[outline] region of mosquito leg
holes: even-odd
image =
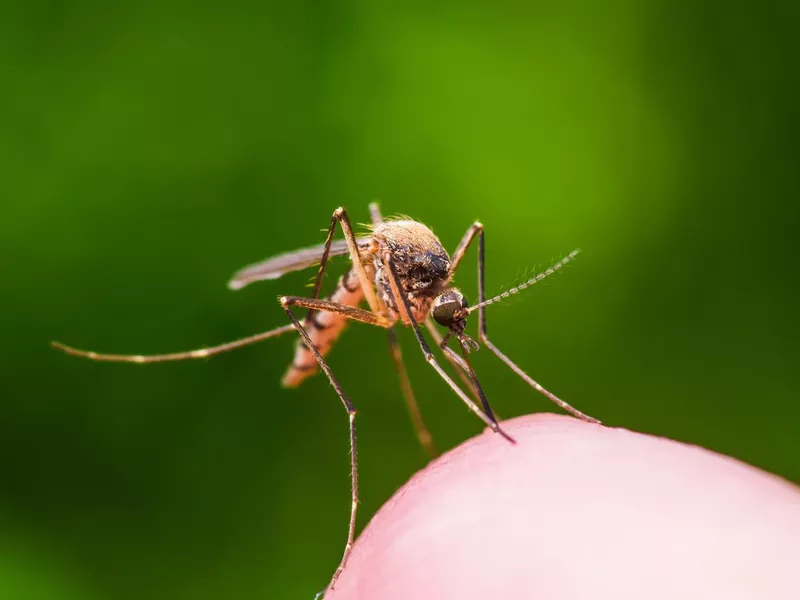
[[[380,318],[385,320],[387,313],[386,307],[382,300],[376,293],[372,282],[368,276],[359,251],[356,239],[346,212],[344,208],[340,207],[334,211],[326,244],[329,248],[335,226],[338,220],[344,234],[350,253],[353,265],[356,270],[366,300],[372,312]],[[327,249],[320,264],[320,271],[315,289],[321,284],[321,275],[327,261]]]
[[[467,231],[462,238],[452,256],[451,263],[451,276],[457,270],[465,254],[475,237],[479,234],[482,236],[484,227],[482,223],[476,221]]]
[[[357,246],[344,209],[340,207],[333,214],[328,228],[322,256],[321,255],[320,264],[313,287],[312,298],[318,298],[320,293],[337,223],[344,220],[343,229],[354,266],[359,274],[359,280],[363,289],[364,281],[361,277],[361,273],[364,269],[360,257]],[[311,309],[306,315],[304,320],[304,324],[307,328],[312,320],[315,310]]]
[[[297,330],[306,346],[310,349],[321,368],[325,373],[340,399],[348,415],[351,471],[351,506],[346,545],[339,565],[335,571],[327,588],[333,589],[337,580],[345,568],[354,543],[358,498],[357,444],[355,423],[356,409],[344,392],[319,351],[308,334],[292,311],[287,298],[282,298],[280,302],[292,323],[292,327]]]
[[[137,363],[141,364],[204,358],[267,339],[294,330],[289,325],[273,330],[210,348],[200,349],[184,352],[155,355],[127,355],[105,354],[76,349],[57,342],[51,342],[52,346],[68,354],[99,361]],[[385,308],[376,295],[373,287],[367,276],[349,220],[343,208],[338,208],[333,214],[328,231],[323,253],[315,282],[312,297],[317,298],[320,291],[337,222],[341,224],[354,266],[358,272],[361,285],[372,310],[379,315],[378,319],[385,319]],[[307,323],[313,316],[313,310],[305,317]]]
[[[388,274],[391,288],[399,310],[403,316],[405,321],[409,323],[413,330],[426,360],[436,371],[467,406],[496,433],[500,434],[511,443],[516,443],[499,425],[496,420],[488,415],[471,399],[461,389],[441,367],[427,344],[415,319],[405,294],[401,292],[400,282],[390,252],[385,252],[381,257]]]
[[[390,327],[385,321],[376,315],[368,311],[355,307],[327,300],[293,296],[284,296],[279,300],[283,306],[295,306],[304,307],[316,311],[322,311],[331,312],[342,315],[349,319],[368,324],[384,328]]]
[[[367,322],[386,326],[390,324],[386,317],[387,313],[383,302],[377,298],[373,284],[368,277],[361,255],[361,250],[371,257],[370,248],[372,244],[368,246],[362,245],[360,250],[345,210],[340,207],[333,212],[322,249],[319,266],[313,288],[312,297],[304,300],[313,301],[319,297],[327,267],[337,223],[341,225],[352,264],[351,270],[340,278],[336,291],[340,292],[342,288],[350,293],[357,292],[358,288],[369,303],[372,310],[373,318]],[[298,349],[306,358],[304,364],[298,365],[293,362],[282,379],[282,385],[295,388],[309,373],[317,370],[314,363],[307,363],[309,355]],[[318,310],[326,310],[326,308],[309,304],[303,304],[309,309],[306,313],[303,322],[305,328],[325,329],[329,326],[322,324],[315,318]],[[354,271],[359,283],[347,283]],[[323,354],[327,351],[325,343],[318,338]],[[334,333],[330,339],[335,339],[338,335]],[[336,297],[334,292],[333,298],[342,300]],[[342,306],[340,301],[337,305]],[[363,313],[367,311],[356,311]]]
[[[401,389],[417,438],[430,459],[438,456],[438,452],[434,444],[431,433],[426,426],[416,399],[403,359],[401,349],[398,343],[396,333],[394,328],[388,329],[388,338],[392,359],[399,378]]]
[[[310,330],[312,326],[315,330],[326,329],[335,326],[334,335],[338,335],[345,325],[347,320],[352,320],[383,328],[387,328],[391,325],[368,311],[349,305],[330,300],[325,300],[292,296],[285,296],[280,299],[282,306],[295,306],[307,308],[314,313],[315,317],[304,323],[304,327]],[[289,387],[294,387],[309,373],[317,370],[318,366],[310,351],[300,338],[297,348],[295,358],[283,378],[282,385]],[[326,354],[331,345],[330,339],[323,336],[314,336],[315,344],[322,355]],[[330,319],[323,323],[316,317],[318,311],[334,314],[344,318]]]
[[[320,264],[315,281],[312,297],[317,298],[319,295],[321,288],[325,271],[327,264],[338,218],[335,212],[331,219],[327,234],[322,256],[320,260]],[[311,313],[305,318],[308,322]]]
[[[105,354],[73,348],[55,341],[51,342],[52,347],[68,354],[97,361],[137,363],[141,364],[206,358],[265,340],[292,331],[295,327],[287,325],[264,332],[230,342],[211,347],[182,352],[153,355],[127,355]]]
[[[485,306],[480,306],[478,310],[479,320],[479,340],[513,371],[532,387],[567,412],[580,419],[593,423],[600,423],[600,421],[579,411],[542,386],[528,375],[504,354],[488,339],[485,312]],[[477,221],[467,232],[461,241],[456,251],[452,262],[451,273],[454,272],[474,238],[478,236],[478,282],[479,302],[485,302],[485,245],[484,226]]]
[[[490,341],[482,334],[481,339],[482,343],[488,348],[503,362],[532,387],[567,412],[578,418],[590,423],[600,424],[601,421],[585,414],[564,401],[549,391],[534,380],[504,354]]]
[[[341,225],[349,251],[353,266],[356,270],[363,293],[372,311],[380,319],[384,319],[387,313],[385,305],[375,293],[372,283],[368,278],[348,216],[344,208],[340,207],[333,212],[327,234],[323,252],[313,289],[312,298],[318,298],[321,288],[337,223]],[[304,319],[304,325],[309,326],[317,309],[310,308]],[[369,209],[372,211],[372,204]]]
[[[435,458],[438,454],[431,435],[425,424],[411,384],[398,341],[395,328],[393,327],[388,330],[388,339],[391,356],[400,381],[401,390],[417,437],[423,448],[430,458]],[[378,202],[373,202],[368,205],[373,227],[381,224],[383,220]]]
[[[391,353],[400,381],[401,389],[405,399],[410,416],[418,438],[425,451],[432,457],[439,455],[433,444],[432,437],[423,420],[411,386],[402,356],[393,328],[388,328]],[[304,298],[292,296],[281,297],[281,302],[284,307],[291,306],[305,307],[315,311],[325,311],[339,314],[349,319],[380,327],[387,327],[387,325],[370,312],[358,308],[329,301],[312,298]]]

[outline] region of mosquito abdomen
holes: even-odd
[[[315,312],[303,321],[303,325],[312,341],[324,357],[347,325],[347,320],[343,315],[326,311]],[[282,386],[287,387],[297,387],[308,377],[316,373],[318,369],[318,364],[311,350],[306,347],[302,338],[299,338],[293,361],[282,378]],[[364,297],[357,272],[352,267],[346,274],[339,278],[337,285],[328,298],[333,302],[357,307]]]

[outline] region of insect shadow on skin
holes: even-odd
[[[349,430],[351,473],[351,506],[346,544],[341,559],[326,589],[332,589],[345,567],[354,542],[358,497],[357,443],[355,423],[356,409],[327,364],[325,357],[350,320],[387,329],[389,347],[404,399],[419,442],[430,456],[437,456],[437,450],[419,409],[394,330],[399,323],[411,328],[426,361],[474,414],[509,443],[516,443],[500,426],[468,358],[469,353],[484,345],[527,383],[573,416],[592,423],[600,422],[574,408],[538,384],[491,342],[487,334],[485,308],[515,294],[555,273],[576,257],[579,251],[575,250],[544,271],[489,299],[485,297],[485,249],[484,226],[476,221],[465,233],[451,257],[429,227],[408,217],[382,218],[377,203],[369,206],[372,223],[367,234],[356,238],[345,210],[337,207],[332,216],[324,244],[284,253],[246,267],[235,273],[228,286],[236,291],[256,281],[277,279],[287,273],[319,265],[311,297],[281,296],[280,304],[290,321],[288,325],[213,347],[159,355],[119,355],[80,350],[56,342],[52,345],[66,353],[98,361],[149,363],[205,358],[294,331],[300,335],[294,357],[282,380],[284,387],[297,387],[307,378],[320,370],[324,372],[346,410]],[[477,238],[479,303],[469,306],[465,296],[451,282],[467,251]],[[329,258],[349,254],[352,264],[325,299],[319,298]],[[424,325],[469,392],[465,392],[440,365],[422,333],[420,323]],[[478,341],[465,334],[468,315],[478,311]],[[341,226],[345,240],[333,240],[337,225]],[[302,320],[294,313],[297,307],[308,309]],[[451,339],[457,340],[458,353],[448,345]],[[437,325],[447,329],[442,337]],[[359,307],[366,301],[369,311]]]

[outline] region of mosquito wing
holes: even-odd
[[[243,268],[234,274],[228,285],[232,290],[238,290],[255,281],[277,279],[287,273],[304,269],[319,263],[323,254],[325,245],[321,244],[281,254]],[[346,240],[333,240],[330,247],[329,257],[345,255],[349,253]],[[370,238],[360,238],[357,242],[361,249],[370,243]]]

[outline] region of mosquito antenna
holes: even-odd
[[[123,355],[98,353],[74,348],[55,341],[51,342],[51,346],[67,354],[96,361],[119,362],[136,363],[140,364],[205,358],[265,340],[293,330],[294,326],[290,324],[268,331],[216,346],[183,352],[155,355]]]
[[[576,257],[581,249],[575,249],[562,259],[554,264],[543,272],[536,275],[523,283],[508,290],[494,297],[469,307],[466,312],[469,314],[483,307],[500,301],[519,292],[544,279],[559,270]]]
[[[532,276],[538,272],[538,267],[535,265],[528,265],[518,270],[517,273],[513,279],[505,282],[501,288],[499,293],[504,293],[508,291],[513,287],[521,285],[529,280]],[[503,305],[506,306],[512,304],[514,300],[519,301],[519,297],[515,297],[505,304]]]

